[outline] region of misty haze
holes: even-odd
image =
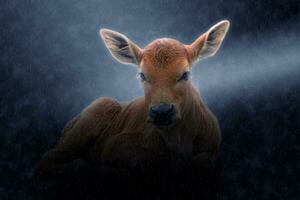
[[[231,20],[231,27],[220,49],[214,57],[197,62],[192,69],[192,81],[209,107],[219,120],[222,134],[221,156],[220,199],[299,199],[300,113],[300,39],[300,5],[297,0],[281,1],[277,0],[241,1],[204,0],[200,1],[167,0],[163,1],[113,0],[94,0],[88,1],[70,0],[52,1],[28,0],[20,2],[4,0],[0,4],[0,17],[1,23],[0,36],[1,90],[0,133],[0,199],[56,199],[55,191],[51,185],[39,185],[30,179],[35,164],[45,152],[53,147],[61,135],[61,130],[66,123],[94,100],[103,96],[108,96],[121,101],[129,101],[144,94],[137,76],[138,69],[134,66],[120,64],[111,57],[99,35],[99,29],[108,28],[124,34],[142,48],[155,39],[165,37],[174,38],[188,45],[218,21],[225,19]]]

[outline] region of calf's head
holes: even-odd
[[[191,86],[190,76],[192,64],[196,60],[212,56],[217,52],[229,28],[229,21],[224,20],[211,27],[208,31],[200,36],[191,45],[185,45],[174,39],[164,38],[155,40],[144,48],[141,48],[122,34],[108,29],[101,29],[100,34],[106,46],[114,58],[120,62],[126,64],[134,64],[138,66],[139,72],[139,77],[143,85],[146,102],[149,110],[148,119],[155,125],[161,127],[171,125],[181,117],[181,109],[187,93]]]

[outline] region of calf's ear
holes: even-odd
[[[120,33],[107,29],[102,29],[99,31],[100,35],[111,54],[116,60],[124,64],[139,64],[141,58],[142,50],[135,44],[131,41],[124,35]]]
[[[217,52],[221,45],[229,28],[230,24],[230,22],[226,20],[223,20],[210,28],[207,32],[203,34],[199,37],[190,45],[186,45],[191,61],[195,61],[198,59],[207,58],[212,56]]]

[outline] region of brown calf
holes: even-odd
[[[122,63],[129,64],[134,64],[138,66],[139,74],[144,90],[144,97],[139,98],[127,104],[121,104],[109,98],[101,98],[95,101],[67,124],[63,131],[63,135],[58,144],[42,158],[37,167],[36,175],[41,178],[69,169],[69,163],[78,158],[82,158],[92,163],[96,161],[103,163],[114,163],[118,165],[125,165],[131,167],[135,167],[146,160],[151,159],[160,154],[167,151],[175,158],[183,158],[189,162],[193,162],[213,168],[218,155],[220,142],[220,133],[217,120],[202,101],[197,91],[193,86],[189,76],[194,61],[214,55],[219,48],[229,27],[229,21],[221,21],[198,38],[190,45],[185,45],[173,39],[164,38],[155,40],[143,49],[139,47],[122,34],[106,29],[101,29],[100,34],[113,57]]]

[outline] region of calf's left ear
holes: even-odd
[[[203,34],[199,37],[190,45],[186,45],[191,61],[194,61],[198,59],[207,58],[212,56],[217,52],[221,45],[229,28],[230,24],[230,22],[226,20],[223,20],[210,28],[207,32]]]
[[[107,29],[102,29],[99,31],[100,35],[111,54],[116,60],[124,64],[139,64],[142,52],[142,51],[136,44],[131,41],[124,35],[120,33]]]

